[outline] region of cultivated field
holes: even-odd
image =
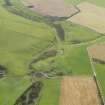
[[[32,7],[29,9],[31,9],[46,16],[52,16],[57,17],[55,16],[60,17],[69,17],[79,11],[78,10],[78,9],[74,7],[74,6],[69,4],[69,5],[64,2],[64,0],[24,0],[24,4],[29,7]]]
[[[105,61],[105,44],[101,44],[99,45],[94,45],[90,47],[89,48],[89,53],[92,57],[93,58],[98,59],[104,61]]]
[[[96,6],[96,5],[86,2],[82,2],[84,3],[80,3],[80,4],[76,6],[81,10],[79,11],[81,12],[76,15],[70,18],[69,21],[82,25],[92,29],[100,33],[103,33],[104,35],[105,31],[105,8]]]
[[[60,105],[101,105],[100,102],[100,97],[99,99],[97,88],[95,83],[92,77],[80,76],[75,77],[77,76],[73,77],[64,77],[61,84],[61,92],[60,101]]]

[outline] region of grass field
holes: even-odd
[[[102,89],[101,92],[104,97],[105,100],[105,65],[101,64],[94,64],[96,69],[97,75],[98,80],[99,80],[101,88]],[[94,61],[94,63],[95,63],[95,62]]]
[[[13,105],[15,101],[17,98],[18,97],[29,87],[31,83],[29,79],[29,77],[19,78],[15,78],[17,77],[13,78],[15,77],[7,77],[3,79],[0,79],[0,105]]]
[[[103,0],[85,0],[86,1],[93,3],[97,5],[99,5],[105,7],[105,1]],[[65,2],[74,4],[78,4],[82,2],[84,2],[84,0],[71,0],[65,0]]]
[[[27,67],[28,63],[32,58],[32,56],[37,54],[50,45],[51,45],[52,42],[54,38],[54,35],[52,34],[55,34],[54,30],[47,26],[46,24],[42,23],[33,22],[17,16],[12,14],[8,12],[4,9],[1,6],[0,8],[1,12],[0,16],[1,22],[0,27],[1,32],[0,37],[0,57],[1,60],[0,61],[1,64],[6,66],[8,69],[8,73],[12,74],[21,75],[25,73],[27,73]],[[13,21],[12,19],[13,17]],[[24,40],[24,44],[23,42]],[[40,46],[39,44],[40,42]]]
[[[44,86],[43,90],[41,94],[42,94],[39,102],[39,105],[58,105],[59,103],[60,90],[60,86],[61,82],[60,83],[61,79],[59,78],[55,79],[49,79],[51,80],[47,79],[43,80]]]
[[[39,99],[37,100],[39,105],[59,105],[60,93],[60,89],[62,81],[62,77],[57,77],[58,75],[75,76],[81,76],[85,75],[88,76],[92,76],[92,69],[87,50],[87,47],[97,43],[97,44],[100,43],[105,42],[105,37],[104,35],[90,29],[86,27],[69,22],[64,19],[61,21],[62,20],[51,21],[50,18],[47,18],[41,15],[40,14],[30,10],[23,5],[21,0],[11,0],[13,5],[12,7],[8,6],[6,7],[1,4],[4,4],[4,0],[0,0],[0,65],[2,65],[7,68],[6,77],[0,79],[0,105],[13,105],[17,99],[32,83],[32,77],[28,75],[27,77],[27,74],[31,72],[29,67],[31,62],[33,62],[32,65],[34,69],[34,72],[40,72],[38,71],[45,72],[54,71],[54,74],[49,74],[54,76],[49,79],[41,78],[40,79],[35,77],[33,81],[40,80],[43,84],[43,86]],[[105,75],[104,69],[104,65],[99,64],[95,64],[97,73],[97,77],[100,82],[102,88],[102,92],[105,99],[105,87],[104,89],[105,84],[104,73]],[[51,25],[52,21],[54,25],[55,24],[59,24],[62,28],[64,32],[64,38],[66,38],[62,41],[56,39],[57,33],[56,28]],[[44,56],[42,58],[39,56],[42,54],[46,51],[51,48],[57,51],[57,52],[56,56],[49,57],[48,53]],[[105,7],[105,1],[101,0],[86,0],[101,6]],[[67,3],[75,5],[85,0],[65,0],[66,4]],[[37,57],[41,58],[37,62],[34,62],[35,58],[39,58]]]
[[[1,5],[4,3],[3,0],[0,0],[0,12],[1,10],[0,19],[0,64],[5,66],[7,68],[7,72],[6,76],[10,76],[5,79],[1,79],[0,82],[0,105],[13,105],[13,104],[19,95],[23,93],[27,87],[28,86],[29,86],[31,82],[30,83],[29,79],[25,79],[20,77],[20,80],[18,76],[22,76],[26,75],[29,71],[28,70],[28,65],[31,60],[33,57],[33,56],[38,54],[52,44],[52,42],[54,38],[55,31],[49,27],[44,23],[33,22],[24,18],[12,14],[3,8]],[[13,94],[10,93],[13,92]],[[11,77],[13,76],[14,78]],[[16,76],[18,77],[15,77]]]
[[[73,44],[80,43],[90,41],[95,39],[99,37],[100,37],[101,34],[98,34],[98,33],[91,30],[85,27],[79,25],[73,24],[75,23],[67,22],[68,21],[64,22],[61,23],[64,28],[65,32],[65,41],[69,43],[70,44],[75,43]]]

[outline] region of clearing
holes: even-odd
[[[23,2],[26,6],[35,11],[41,14],[46,16],[61,17],[69,17],[74,14],[78,12],[78,9],[74,6],[69,4],[69,5],[64,2],[64,0],[24,0],[24,2]]]
[[[105,8],[96,6],[96,5],[86,2],[82,2],[84,3],[80,3],[80,4],[76,6],[80,9],[80,12],[76,15],[70,18],[69,21],[73,22],[77,24],[79,24],[85,26],[98,32],[104,34],[105,32]]]
[[[80,76],[74,76],[72,77],[64,77],[61,84],[61,92],[60,101],[60,105],[100,105],[100,97],[99,99],[97,88],[95,83],[92,77]]]

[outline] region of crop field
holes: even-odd
[[[94,45],[89,48],[89,53],[91,54],[92,58],[103,61],[105,61],[105,45],[103,44],[99,44],[101,45]]]
[[[100,101],[100,97],[98,95],[97,88],[95,83],[92,77],[80,76],[76,76],[72,77],[63,77],[63,79],[61,85],[61,92],[60,101],[60,105],[78,105],[76,104],[80,105],[82,104],[85,105],[101,105]]]
[[[76,6],[80,9],[80,13],[79,13],[71,18],[69,20],[73,22],[87,27],[96,31],[100,33],[103,33],[104,35],[105,31],[105,19],[104,21],[105,15],[105,8],[99,7],[93,4],[86,2],[82,2],[84,3],[80,3],[80,4]]]
[[[105,51],[105,19],[105,0],[84,0],[66,0],[0,0],[0,105],[101,105],[101,101],[103,102],[105,99]],[[93,75],[95,71],[96,75]]]
[[[61,17],[69,17],[74,14],[78,12],[78,9],[76,8],[72,5],[68,5],[63,1],[65,0],[24,0],[24,4],[29,7],[29,6],[33,6],[31,8],[32,10],[36,10],[35,11],[47,16],[51,16],[56,17],[54,16]]]

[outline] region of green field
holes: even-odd
[[[17,98],[18,97],[23,93],[20,93],[26,90],[24,89],[27,89],[31,83],[32,82],[30,82],[28,77],[21,78],[7,77],[8,78],[1,79],[0,82],[0,105],[8,105],[6,104],[11,105],[13,105],[15,101]]]
[[[78,4],[85,1],[93,3],[100,6],[104,6],[105,8],[105,1],[103,0],[65,0],[67,3]]]
[[[0,15],[0,27],[1,32],[0,37],[0,63],[8,68],[8,74],[19,75],[23,75],[27,73],[27,66],[30,60],[32,59],[33,55],[36,55],[44,49],[51,45],[54,38],[54,35],[52,34],[55,34],[54,30],[49,27],[45,24],[43,23],[33,22],[29,20],[27,20],[23,18],[12,14],[5,10],[4,8],[0,7],[1,14]],[[24,40],[24,44],[23,42]]]
[[[58,105],[59,103],[60,87],[60,78],[56,79],[47,79],[43,80],[44,85],[45,84],[43,88],[43,91],[42,91],[39,103],[39,105]]]
[[[105,75],[104,77],[105,73],[105,65],[101,64],[95,64],[97,75],[97,77],[100,83],[102,90],[103,91],[101,91],[104,97],[105,97],[105,86],[104,88],[105,84]]]
[[[0,105],[14,105],[15,102],[20,95],[32,84],[31,80],[35,81],[38,80],[42,82],[44,86],[43,87],[41,91],[40,96],[38,100],[38,105],[59,105],[60,88],[61,78],[62,80],[62,75],[66,76],[81,75],[93,75],[92,72],[91,64],[89,58],[87,50],[87,46],[88,47],[96,43],[100,43],[105,42],[105,36],[90,29],[67,21],[65,19],[61,20],[57,20],[53,22],[49,17],[45,17],[35,12],[30,10],[23,5],[21,1],[22,0],[10,0],[13,6],[10,6],[4,5],[6,0],[0,0],[0,65],[2,65],[7,69],[6,73],[6,77],[0,78]],[[105,65],[97,64],[95,64],[97,74],[97,78],[99,81],[101,85],[102,91],[102,93],[105,99],[105,76],[104,78],[105,72]],[[57,34],[57,32],[53,24],[59,24],[63,29],[65,34],[65,38],[62,42]],[[46,79],[45,77],[41,78],[31,77],[33,76],[29,75],[27,75],[33,71],[34,72],[49,72],[48,76],[49,76],[50,79]],[[105,6],[105,1],[103,0],[86,0],[101,6]],[[75,4],[75,5],[79,3],[85,1],[83,0],[65,0],[65,2]],[[52,50],[58,51],[56,52],[58,53],[54,56],[44,55],[47,51]],[[35,104],[28,104],[31,105],[37,105]],[[30,68],[30,64],[32,68],[31,70]],[[38,60],[35,62],[36,58]]]
[[[91,30],[85,27],[71,23],[66,21],[67,22],[62,22],[61,25],[62,23],[62,27],[64,27],[65,33],[65,41],[71,44],[86,42],[88,41],[95,40],[95,39],[100,37],[100,33],[99,35],[98,33]]]

